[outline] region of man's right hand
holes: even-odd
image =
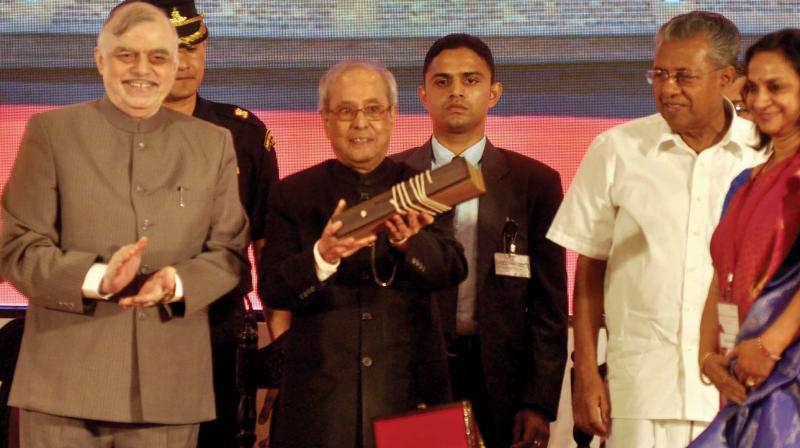
[[[610,408],[609,395],[606,383],[602,379],[596,366],[591,366],[583,372],[576,365],[575,372],[575,383],[573,387],[572,402],[574,423],[582,431],[604,437],[608,437],[610,426]]]
[[[342,258],[346,258],[353,254],[362,248],[371,244],[376,240],[376,236],[373,234],[358,240],[352,237],[348,237],[343,239],[338,239],[335,234],[343,225],[341,221],[335,220],[336,216],[343,212],[346,207],[346,203],[344,199],[340,199],[331,217],[326,225],[318,242],[318,250],[322,259],[331,264],[335,264]]]
[[[101,282],[99,290],[101,295],[116,294],[126,287],[133,279],[137,273],[141,264],[142,254],[148,243],[147,237],[142,237],[135,243],[123,246],[114,253],[109,262],[104,276]]]

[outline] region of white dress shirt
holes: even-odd
[[[700,320],[713,271],[709,248],[710,238],[720,216],[723,202],[731,180],[744,169],[763,160],[764,155],[751,148],[757,136],[751,123],[735,116],[729,129],[720,142],[698,154],[673,132],[659,113],[620,125],[598,136],[588,150],[547,235],[550,240],[588,257],[607,261],[604,289],[604,305],[609,338],[607,352],[612,418],[665,419],[710,421],[720,408],[717,390],[701,383],[697,366]]]

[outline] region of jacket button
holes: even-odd
[[[367,271],[362,271],[361,275],[361,279],[365,281],[370,279],[370,273]]]
[[[368,356],[364,356],[361,361],[363,366],[367,367],[371,367],[373,363],[373,359],[372,358]]]
[[[367,321],[373,319],[373,316],[371,312],[363,312],[361,315],[361,320]]]
[[[147,145],[143,142],[138,142],[137,145],[138,149],[144,149],[146,146]]]
[[[135,188],[135,192],[140,193],[144,191],[144,188],[140,185],[136,185]]]

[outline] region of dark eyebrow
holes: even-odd
[[[447,78],[449,79],[455,77],[463,77],[476,76],[483,77],[484,75],[477,71],[475,72],[465,72],[453,74],[447,73],[435,73],[430,76],[433,78]]]

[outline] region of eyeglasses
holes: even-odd
[[[373,104],[358,108],[347,105],[340,106],[332,110],[327,111],[332,114],[340,121],[345,121],[350,122],[355,120],[359,112],[363,112],[366,119],[370,121],[379,121],[385,118],[387,112],[391,110],[392,106],[384,106],[377,104]]]
[[[677,71],[673,74],[670,74],[669,71],[661,69],[649,69],[646,73],[646,78],[649,84],[661,84],[665,83],[670,79],[674,79],[677,85],[683,87],[688,87],[696,83],[698,79],[703,75],[701,74],[697,75],[682,69]],[[712,71],[717,71],[723,68],[719,68]]]
[[[734,109],[737,115],[740,115],[744,113],[748,113],[749,111],[747,107],[745,102],[742,100],[733,100],[732,103],[733,103]]]

